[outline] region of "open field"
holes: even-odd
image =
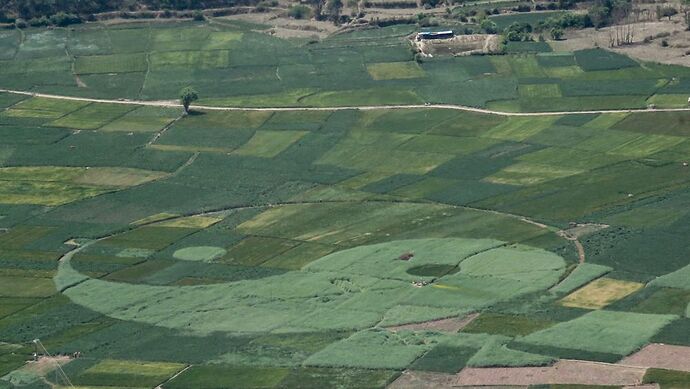
[[[37,337],[58,360],[75,386],[86,388],[394,388],[490,385],[633,385],[656,382],[673,387],[687,383],[690,318],[690,269],[687,239],[690,216],[690,111],[645,110],[648,103],[679,109],[678,97],[690,94],[687,68],[644,63],[603,49],[558,50],[543,42],[511,42],[505,55],[415,58],[405,37],[416,29],[412,24],[326,35],[333,27],[322,23],[321,40],[289,36],[233,17],[196,21],[86,24],[67,29],[25,29],[23,39],[2,41],[14,55],[0,59],[0,89],[30,91],[22,94],[0,92],[0,389],[70,387],[54,374],[55,367],[29,364]],[[201,98],[188,115],[173,100],[187,84],[199,89]],[[523,19],[522,14],[492,17],[498,24]],[[37,96],[33,92],[80,98],[84,100]],[[251,14],[247,19],[268,20],[266,15]]]

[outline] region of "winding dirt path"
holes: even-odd
[[[515,116],[519,117],[530,116],[552,116],[586,114],[617,113],[656,112],[690,112],[690,108],[632,109],[592,110],[576,111],[532,112],[504,112],[461,105],[447,104],[401,104],[399,105],[376,105],[352,106],[306,107],[225,107],[201,105],[194,105],[190,108],[207,111],[331,111],[354,110],[379,110],[384,109],[395,110],[428,108],[456,110],[505,116]],[[117,99],[101,99],[60,95],[40,93],[6,89],[0,89],[0,92],[30,96],[65,100],[115,104],[150,106],[161,107],[175,107],[180,108],[183,106],[174,100],[161,100],[157,101]]]

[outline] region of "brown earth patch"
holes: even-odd
[[[638,366],[650,368],[657,368],[690,372],[690,347],[684,346],[679,346],[660,344],[649,344],[639,351],[625,358],[619,362],[621,365],[632,366]]]
[[[392,331],[407,330],[417,331],[420,330],[432,330],[444,332],[457,332],[472,322],[480,314],[474,313],[461,317],[456,317],[436,320],[418,323],[408,324],[390,327],[386,328]]]
[[[428,56],[445,55],[462,56],[482,53],[483,54],[494,53],[498,51],[500,44],[500,39],[498,35],[486,34],[475,34],[471,35],[458,35],[448,39],[417,40],[413,40],[414,44],[421,53]]]
[[[21,370],[35,374],[42,377],[55,370],[59,366],[63,366],[68,363],[72,360],[69,356],[41,356],[35,361],[28,361],[21,369]]]
[[[658,21],[633,23],[634,33],[634,44],[610,48],[610,36],[616,27],[607,27],[599,29],[590,28],[581,30],[568,30],[565,40],[549,42],[554,50],[565,51],[572,51],[595,47],[605,48],[617,52],[645,61],[690,66],[690,55],[685,54],[690,50],[690,31],[686,31],[684,26],[680,19],[680,15],[676,15],[670,21],[666,20]],[[648,36],[657,37],[647,42],[643,40]],[[666,40],[668,46],[664,48],[661,44],[661,40]]]
[[[491,368],[466,368],[457,374],[454,385],[465,386],[480,385],[484,386],[491,385],[522,385],[555,384],[600,385],[620,386],[625,385],[637,385],[641,383],[646,370],[645,368],[575,360],[560,360],[556,364],[546,367]]]
[[[387,389],[432,389],[436,388],[451,387],[456,375],[452,374],[436,373],[428,372],[408,371],[404,371],[400,376],[387,387]]]

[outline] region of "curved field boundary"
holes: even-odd
[[[361,201],[347,200],[330,200],[326,201],[290,201],[271,204],[247,205],[241,205],[189,214],[181,215],[177,215],[172,217],[140,224],[137,225],[133,228],[117,231],[94,239],[89,241],[84,244],[77,244],[73,239],[65,243],[75,247],[63,254],[58,260],[59,263],[64,263],[68,264],[73,256],[87,247],[100,241],[123,234],[131,230],[163,222],[167,222],[194,216],[202,216],[217,215],[232,211],[238,211],[251,209],[270,208],[291,205],[326,204],[327,203],[353,203],[357,204],[366,203],[394,203],[435,204],[431,202],[400,201],[390,200],[365,200]],[[449,207],[496,214],[515,219],[552,231],[557,231],[557,228],[533,221],[523,216],[492,210],[462,206],[455,206],[446,204],[438,203]],[[63,292],[87,280],[89,278],[78,278],[62,286],[56,285],[59,292]]]
[[[504,116],[553,116],[585,114],[626,113],[657,112],[690,112],[690,108],[634,109],[600,110],[572,111],[537,112],[504,112],[461,105],[445,104],[411,104],[407,105],[379,105],[357,106],[311,107],[226,107],[199,105],[194,105],[190,108],[209,111],[332,111],[355,110],[379,110],[383,109],[394,110],[430,108],[455,110]],[[155,101],[116,99],[99,99],[50,94],[4,89],[0,89],[0,92],[30,96],[65,100],[116,104],[162,107],[174,107],[181,108],[182,105],[172,100]]]

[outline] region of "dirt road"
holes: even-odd
[[[680,112],[685,111],[690,112],[690,108],[644,109],[589,110],[585,111],[528,112],[505,112],[460,105],[446,104],[405,104],[401,105],[377,105],[355,106],[309,107],[223,107],[200,105],[192,105],[193,109],[209,111],[333,111],[348,110],[415,109],[424,108],[447,109],[506,116],[547,116],[583,114],[617,113],[652,112]],[[165,107],[182,107],[182,105],[172,100],[153,101],[143,100],[111,99],[101,99],[48,94],[6,89],[0,89],[0,92],[30,96],[65,100],[117,104]]]

